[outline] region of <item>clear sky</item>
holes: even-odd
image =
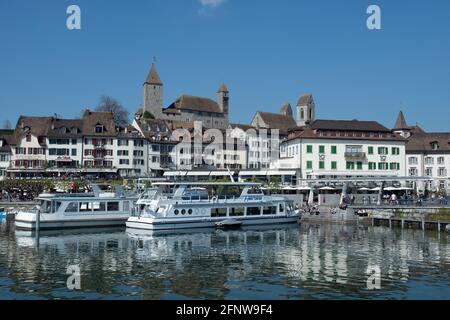
[[[157,60],[157,69],[164,84],[164,106],[168,106],[180,94],[189,94],[214,98],[220,83],[224,81],[230,89],[230,117],[232,122],[249,123],[257,110],[276,112],[285,100],[295,106],[300,94],[311,93],[315,96],[318,118],[374,120],[392,128],[399,110],[403,108],[408,124],[418,123],[428,131],[450,131],[450,1],[446,0],[237,0],[142,0],[125,1],[73,0],[36,1],[28,0],[0,0],[0,127],[7,118],[15,125],[19,115],[58,115],[62,117],[77,117],[83,108],[96,106],[101,95],[109,95],[117,99],[133,114],[142,102],[142,85],[155,55]],[[366,26],[366,9],[371,4],[380,5],[382,12],[382,31],[369,31]],[[66,27],[66,9],[72,3],[81,7],[82,30],[69,31]]]

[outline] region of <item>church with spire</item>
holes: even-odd
[[[166,107],[164,107],[163,96],[163,83],[157,71],[154,62],[143,85],[143,107],[137,115],[139,117],[148,116],[155,119],[169,121],[172,125],[172,129],[183,128],[189,128],[193,126],[194,121],[201,121],[205,129],[213,128],[222,129],[226,129],[229,124],[229,90],[223,82],[218,89],[215,100],[209,98],[191,95],[181,95]]]

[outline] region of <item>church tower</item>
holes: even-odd
[[[393,130],[394,133],[398,133],[399,134],[404,138],[406,139],[410,137],[411,135],[411,128],[408,126],[403,113],[404,112],[400,111],[396,121],[395,126]]]
[[[301,97],[300,98],[297,104],[297,121],[296,121],[298,126],[305,126],[311,124],[315,119],[315,104],[313,98],[311,94],[308,94]]]
[[[144,100],[143,113],[147,111],[151,113],[155,118],[161,118],[162,114],[163,102],[163,84],[156,70],[154,63],[153,63],[146,79],[143,85],[144,89]]]
[[[219,88],[217,94],[217,102],[221,110],[224,114],[228,115],[229,111],[229,92],[227,87],[223,82],[222,84]]]

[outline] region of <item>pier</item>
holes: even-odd
[[[450,207],[446,206],[395,206],[385,205],[383,206],[353,206],[348,207],[355,212],[363,210],[367,212],[370,222],[373,226],[378,225],[384,225],[391,228],[395,226],[403,228],[419,228],[423,230],[434,229],[440,231],[446,231],[446,226],[450,224]]]

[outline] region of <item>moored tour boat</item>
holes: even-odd
[[[234,182],[228,183],[197,182],[197,183],[155,183],[156,188],[145,191],[138,201],[132,215],[127,221],[126,226],[133,229],[160,230],[168,230],[198,228],[215,228],[217,223],[232,219],[235,223],[243,226],[254,225],[275,224],[294,223],[298,221],[299,212],[294,210],[293,202],[283,197],[267,196],[263,194],[259,183],[238,183]]]
[[[102,192],[98,186],[92,184],[93,193],[69,194],[41,194],[37,200],[41,202],[38,206],[30,210],[18,212],[15,219],[15,223],[16,229],[33,231],[37,229],[41,230],[58,229],[70,229],[81,228],[102,227],[125,226],[125,223],[130,216],[133,209],[134,202],[137,200],[137,196],[126,196],[121,187],[116,187],[115,192]]]

